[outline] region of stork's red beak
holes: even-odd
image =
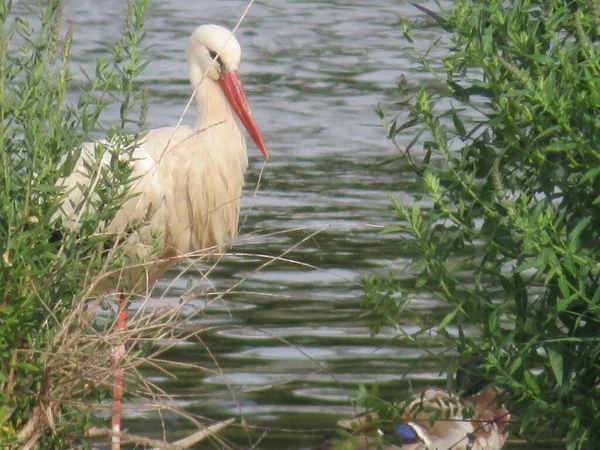
[[[224,92],[226,97],[251,137],[266,159],[270,158],[264,142],[262,136],[256,123],[253,118],[252,113],[247,100],[244,89],[239,78],[238,72],[234,70],[229,72],[223,72],[219,81],[220,86]]]

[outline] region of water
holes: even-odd
[[[438,359],[421,360],[424,350],[386,330],[372,339],[365,320],[359,318],[360,279],[365,274],[384,273],[403,262],[391,237],[379,234],[380,228],[393,222],[389,194],[408,202],[413,175],[400,165],[376,166],[398,153],[386,138],[373,109],[378,102],[393,102],[398,76],[405,74],[413,86],[432,83],[431,77],[420,73],[401,31],[394,27],[399,15],[421,18],[423,26],[415,36],[417,48],[426,49],[440,34],[417,9],[407,3],[390,0],[347,1],[341,0],[275,0],[255,3],[237,35],[244,50],[241,73],[254,112],[272,157],[264,167],[260,153],[252,145],[241,235],[230,256],[223,259],[210,273],[210,280],[216,291],[223,291],[243,280],[223,301],[211,303],[202,319],[188,323],[200,336],[169,350],[163,357],[204,367],[207,371],[185,367],[171,368],[173,379],[156,370],[146,369],[145,376],[172,395],[175,402],[193,416],[214,419],[239,418],[222,436],[234,447],[306,449],[331,437],[336,419],[354,412],[349,395],[360,383],[380,382],[387,395],[408,387],[406,373],[414,387],[443,382]],[[139,80],[149,88],[148,128],[176,124],[190,94],[184,55],[187,38],[196,25],[212,22],[232,27],[245,8],[245,0],[167,1],[154,2],[148,11],[146,56],[153,59]],[[66,23],[75,24],[74,62],[86,70],[93,70],[94,62],[117,35],[124,12],[124,2],[80,0],[65,8]],[[165,429],[171,441],[193,430],[192,423],[166,411],[160,418],[146,403],[129,405],[124,421],[132,433],[160,438]],[[174,300],[184,289],[186,279],[176,282],[165,298]],[[419,305],[432,311],[440,307],[432,299],[422,298]],[[277,261],[260,268],[268,259],[257,255],[284,256],[289,261]],[[198,297],[193,303],[202,306],[206,298]],[[190,113],[183,122],[190,124],[195,119]],[[253,190],[264,168],[258,192]],[[169,286],[172,279],[164,279],[161,288]],[[417,330],[408,323],[405,332]]]

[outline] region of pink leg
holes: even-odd
[[[121,419],[124,371],[123,367],[116,367],[125,352],[125,348],[124,344],[120,344],[112,350],[111,361],[111,366],[115,367],[113,382],[113,397],[112,420],[112,430],[116,432],[121,432]],[[117,322],[114,332],[117,333],[125,328],[127,324],[128,315],[127,306],[127,302],[124,294],[119,294],[119,301],[117,315]],[[111,450],[120,450],[120,438],[113,435]]]

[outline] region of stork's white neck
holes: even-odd
[[[202,77],[197,68],[192,68],[190,72],[190,79],[195,92],[198,117],[197,116],[196,129],[202,133],[206,133],[207,141],[217,145],[221,156],[236,162],[240,169],[240,175],[246,169],[248,162],[244,132],[238,118],[218,83],[207,76]]]
[[[200,81],[193,84],[196,94],[196,102],[198,114],[196,128],[202,130],[215,127],[223,128],[223,133],[239,135],[243,140],[243,134],[239,120],[236,115],[218,83],[206,76]]]

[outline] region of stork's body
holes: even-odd
[[[219,145],[211,146],[210,142],[219,143],[218,128],[226,124],[213,127],[194,129],[187,127],[153,129],[146,134],[140,146],[132,152],[132,177],[136,178],[131,189],[132,197],[124,203],[114,218],[103,231],[110,235],[119,236],[128,255],[148,263],[141,267],[124,271],[130,286],[134,286],[144,277],[143,283],[136,287],[140,289],[147,284],[151,286],[174,261],[176,257],[200,250],[220,248],[227,237],[234,237],[237,232],[241,195],[247,163],[246,150],[241,130],[231,118],[228,136],[238,135],[237,145],[228,145],[224,138]],[[87,143],[83,149],[81,159],[75,171],[65,180],[65,185],[89,184],[89,175],[85,167],[84,158],[92,159],[94,152],[94,143]],[[75,227],[76,214],[71,205],[83,201],[83,193],[76,187],[63,207],[63,213]],[[151,254],[152,234],[160,236],[160,248]],[[128,229],[137,222],[144,224],[132,232]],[[106,153],[104,162],[108,165],[110,155]]]
[[[205,25],[197,28],[191,36],[186,52],[191,83],[193,88],[198,112],[198,120],[194,128],[182,126],[155,129],[147,132],[137,148],[133,151],[131,161],[134,180],[131,190],[132,197],[124,203],[112,221],[102,231],[117,237],[129,256],[146,263],[136,268],[125,270],[120,274],[128,280],[128,286],[151,286],[177,257],[195,251],[220,248],[228,237],[234,237],[237,231],[244,174],[248,164],[245,141],[241,124],[245,127],[260,150],[268,158],[267,150],[253,118],[237,73],[242,53],[239,44],[230,31],[215,25]],[[94,161],[95,143],[86,143],[73,173],[58,183],[69,190],[61,212],[65,225],[76,229],[78,212],[73,208],[85,200],[80,186],[94,183],[87,167]],[[116,374],[113,428],[119,430],[122,375]],[[119,326],[124,326],[126,319],[126,304],[121,296]],[[159,249],[151,249],[156,235],[160,238]],[[111,156],[107,153],[103,162],[108,166]],[[120,352],[115,352],[115,362]],[[142,223],[141,227],[131,225]]]

